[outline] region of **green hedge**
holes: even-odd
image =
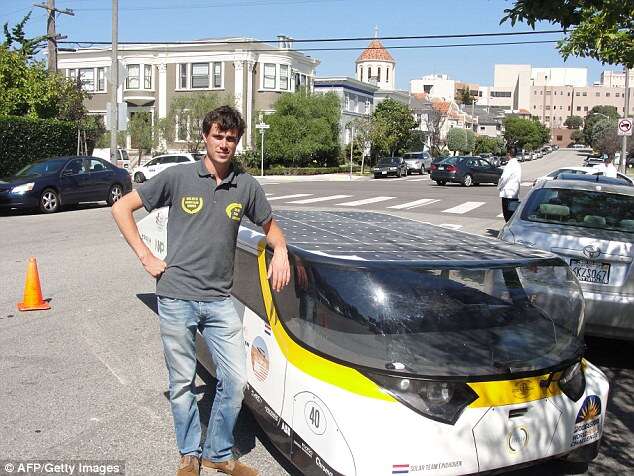
[[[76,123],[49,119],[44,120],[25,117],[5,116],[0,116],[0,176],[9,175],[19,170],[25,165],[37,160],[55,156],[76,154],[77,146],[77,127]]]
[[[347,167],[298,167],[291,168],[285,167],[275,167],[264,170],[265,175],[311,175],[324,174],[345,173],[349,173],[351,167],[347,166]],[[245,169],[250,175],[259,176],[261,172],[261,168],[247,168]],[[360,166],[353,166],[353,173],[357,173],[360,172]],[[366,165],[365,169],[367,173],[368,168]]]

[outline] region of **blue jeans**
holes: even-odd
[[[209,302],[181,300],[158,296],[158,307],[161,337],[169,376],[169,396],[179,451],[183,455],[196,455],[215,462],[231,460],[234,441],[233,432],[236,420],[241,407],[246,379],[246,357],[241,319],[237,313],[230,298]],[[196,353],[195,342],[197,330],[201,332],[214,360],[218,382],[210,416],[205,444],[201,450],[201,429],[197,401],[193,391],[196,368]]]

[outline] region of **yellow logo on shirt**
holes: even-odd
[[[203,202],[203,197],[199,197],[185,196],[187,197],[182,197],[181,202],[181,207],[183,211],[189,214],[196,214],[202,209],[204,201]]]
[[[241,217],[242,208],[242,204],[237,203],[233,202],[235,203],[230,203],[226,208],[226,213],[229,218],[236,221],[240,221]]]

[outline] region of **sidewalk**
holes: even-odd
[[[350,181],[350,179],[353,181],[365,180],[369,179],[369,176],[352,175],[350,178],[349,174],[339,173],[337,174],[300,175],[273,175],[261,177],[262,176],[254,176],[260,183],[279,182],[292,182],[315,181]]]

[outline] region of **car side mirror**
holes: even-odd
[[[519,206],[521,202],[518,200],[514,200],[509,203],[508,204],[508,209],[509,211],[514,213],[517,209]]]

